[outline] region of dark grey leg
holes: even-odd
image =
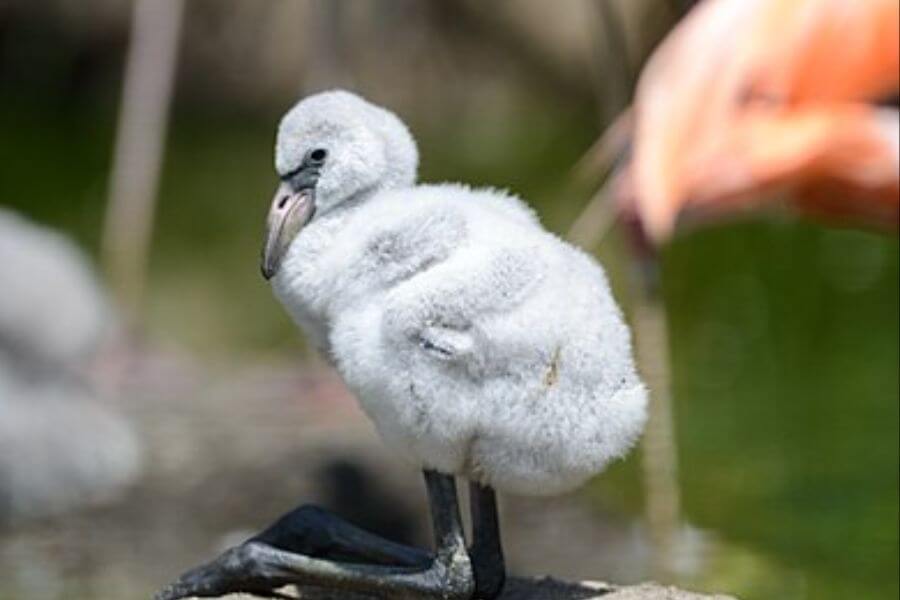
[[[277,549],[335,561],[415,567],[427,567],[434,557],[425,550],[393,542],[355,526],[323,508],[306,504],[284,515],[264,531],[251,538],[248,542],[260,542]]]
[[[475,483],[471,483],[469,488],[473,535],[473,542],[468,551],[474,573],[476,589],[475,597],[481,600],[492,600],[498,597],[502,590],[505,582],[505,565],[499,530],[499,523],[495,493],[492,488]]]
[[[294,546],[299,538],[283,534],[295,527],[274,527],[258,536],[226,552],[213,562],[190,571],[158,594],[156,600],[175,600],[190,596],[212,597],[240,591],[278,597],[273,591],[285,585],[316,586],[367,593],[393,600],[408,600],[423,598],[438,598],[448,600],[470,600],[475,584],[462,530],[454,477],[426,471],[425,476],[435,535],[436,552],[432,560],[425,566],[386,566],[333,561],[302,554],[273,545]],[[385,557],[395,557],[396,547],[383,552]],[[405,556],[417,563],[419,557]],[[374,542],[370,537],[365,543]]]

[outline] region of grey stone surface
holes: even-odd
[[[608,600],[736,600],[728,596],[699,594],[653,583],[644,583],[633,586],[619,586],[597,582],[572,583],[546,577],[545,578],[511,579],[505,590],[501,600],[593,600],[597,599]]]
[[[513,578],[508,581],[500,600],[736,600],[733,596],[715,594],[711,595],[696,593],[654,583],[643,583],[631,586],[620,586],[598,582],[569,582],[547,577],[538,578]],[[283,592],[289,597],[295,597],[301,600],[373,600],[368,596],[338,591],[308,589],[292,596],[290,591]],[[253,596],[239,594],[229,596],[229,600],[251,600]]]

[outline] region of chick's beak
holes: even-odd
[[[268,280],[276,274],[280,266],[282,258],[301,229],[309,222],[315,211],[315,199],[314,188],[306,188],[295,191],[289,183],[282,183],[275,193],[267,219],[266,236],[262,254],[261,270],[264,278]]]

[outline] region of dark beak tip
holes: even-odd
[[[273,261],[264,253],[260,261],[260,273],[265,280],[268,281],[272,279],[276,274],[280,265],[280,261]]]

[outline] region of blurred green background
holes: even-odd
[[[696,588],[735,594],[746,600],[770,598],[797,599],[896,598],[898,594],[898,386],[898,239],[864,232],[829,229],[784,217],[729,224],[682,234],[660,254],[663,299],[668,321],[682,520],[715,540],[699,566],[674,573],[675,582]],[[263,218],[275,183],[271,154],[277,116],[309,86],[299,74],[286,83],[273,74],[255,90],[254,69],[214,60],[194,37],[236,8],[235,2],[201,2],[189,8],[159,192],[141,329],[148,342],[174,347],[193,360],[216,365],[303,364],[312,358],[257,271]],[[601,131],[606,118],[591,76],[571,77],[568,70],[585,69],[575,52],[553,54],[554,40],[531,38],[533,28],[518,26],[510,15],[542,15],[527,2],[509,2],[489,18],[469,2],[447,11],[373,2],[372,14],[412,11],[411,27],[433,28],[436,39],[417,42],[432,57],[409,57],[395,42],[376,66],[365,62],[366,48],[348,50],[341,61],[351,76],[334,80],[397,107],[419,139],[423,181],[456,180],[508,188],[532,203],[548,228],[563,235],[589,196],[572,181],[571,169]],[[127,30],[128,3],[89,3],[80,8],[50,2],[40,7],[13,4],[0,13],[0,82],[0,204],[72,236],[93,258],[98,259]],[[584,496],[599,511],[640,521],[644,505],[638,452],[594,482]],[[633,299],[626,280],[628,258],[620,231],[615,231],[595,249],[609,270],[627,312]],[[650,48],[672,13],[643,1],[624,17]],[[104,26],[84,27],[71,15],[111,5]],[[600,51],[591,67],[616,75]],[[475,73],[444,82],[441,74],[463,72],[481,61]],[[404,20],[384,16],[378,26],[389,32]],[[0,599],[16,595],[0,579]],[[418,94],[426,81],[442,87]],[[231,20],[229,27],[239,30],[247,21]],[[442,61],[452,61],[453,69],[440,72]],[[603,579],[604,572],[580,574]],[[440,74],[421,79],[430,68]]]

